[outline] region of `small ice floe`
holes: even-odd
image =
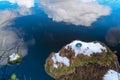
[[[14,53],[10,55],[8,61],[9,64],[14,64],[18,63],[22,61],[22,55],[21,55],[17,53]]]
[[[117,72],[113,70],[110,70],[104,75],[103,79],[106,80],[120,80],[120,73]]]
[[[75,57],[76,56],[79,54],[83,54],[89,56],[94,53],[100,53],[104,51],[108,51],[106,49],[106,47],[105,47],[98,42],[84,42],[77,40],[76,40],[71,43],[65,46],[66,50],[67,49],[71,48],[75,53]]]

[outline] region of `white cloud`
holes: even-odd
[[[27,49],[23,40],[19,38],[15,32],[14,31],[7,28],[7,30],[4,26],[4,28],[0,28],[0,65],[4,65],[8,63],[8,59],[9,55],[13,54],[11,53],[16,53],[17,52],[24,56],[27,54]],[[20,46],[19,47],[19,48],[16,47]]]
[[[12,23],[12,19],[13,20],[17,17],[28,15],[32,14],[31,13],[31,10],[30,9],[21,7],[22,8],[20,8],[13,10],[8,10],[0,11],[0,27],[3,27],[11,24]]]
[[[23,16],[30,15],[32,12],[30,8],[34,6],[34,0],[0,0],[1,1],[8,1],[14,4],[18,4],[19,6],[20,7],[16,9],[12,9],[0,10],[0,65],[4,65],[8,63],[8,56],[12,54],[13,53],[17,52],[24,56],[27,54],[27,48],[23,40],[19,37],[18,36],[15,31],[12,30],[14,29],[10,29],[6,26],[11,26],[9,25],[13,24],[14,20],[19,17]],[[19,50],[17,47],[15,46],[19,46]]]
[[[97,0],[41,0],[40,3],[40,5],[48,15],[48,17],[53,19],[54,21],[61,22],[61,21],[74,24],[77,25],[82,25],[89,26],[94,22],[100,17],[102,16],[106,16],[110,14],[111,9],[108,7],[101,5],[98,3],[97,4]]]
[[[6,25],[10,24],[11,20],[15,18],[16,16],[16,14],[11,11],[7,10],[3,11],[0,11],[0,27],[6,26]]]
[[[34,0],[8,0],[12,3],[16,3],[20,6],[24,6],[28,8],[34,7]]]
[[[16,19],[18,17],[29,15],[31,14],[31,10],[30,9],[21,7],[21,8],[10,10],[8,10],[0,11],[0,56],[2,56],[0,59],[0,65],[4,65],[7,64],[8,56],[9,55],[13,53],[17,52],[17,49],[18,51],[18,52],[24,56],[27,54],[27,49],[23,40],[20,39],[22,38],[19,38],[17,34],[12,29],[8,29],[8,28],[7,26],[13,23],[14,19]],[[20,42],[19,51],[16,47]],[[10,49],[12,50],[9,50]],[[8,50],[10,51],[7,51]]]
[[[9,1],[11,3],[16,4],[23,7],[29,8],[34,7],[34,0],[0,0],[1,1]]]

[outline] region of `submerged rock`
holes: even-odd
[[[11,78],[10,80],[19,80],[16,75],[17,74],[13,74],[12,73]]]
[[[106,45],[102,43],[97,41],[93,42],[84,42],[77,40],[76,40],[65,46],[57,53],[52,52],[48,58],[47,59],[45,65],[45,70],[49,75],[57,80],[112,80],[114,77],[114,80],[118,80],[118,75],[116,74],[120,74],[118,72],[119,69],[118,66],[119,66],[118,62],[117,57]]]

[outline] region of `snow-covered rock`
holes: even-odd
[[[69,46],[70,47],[71,47],[74,52],[75,52],[75,56],[79,55],[77,54],[82,54],[90,56],[91,54],[95,53],[99,53],[103,52],[103,50],[107,52],[105,47],[98,42],[84,42],[77,40],[74,41],[66,46],[65,47],[67,50]],[[76,44],[77,44],[80,43],[82,44],[82,46],[78,48],[77,46],[76,48]]]
[[[68,58],[67,57],[63,57],[58,54],[60,53],[55,53],[55,55],[53,55],[52,59],[54,62],[54,64],[53,64],[55,68],[58,68],[57,62],[59,62],[65,64],[67,66],[71,65],[70,64],[70,62]]]
[[[108,71],[104,76],[104,80],[120,80],[120,73],[119,73],[114,70],[110,70],[112,69],[108,70]]]
[[[14,61],[18,59],[20,56],[18,54],[14,53],[13,54],[9,56],[10,60],[10,61]]]
[[[8,63],[11,64],[15,64],[21,62],[22,58],[22,55],[21,55],[17,53],[14,53],[10,55],[9,58]]]

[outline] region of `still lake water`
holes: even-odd
[[[112,16],[116,13],[114,13],[110,16],[106,17],[102,17],[95,23],[90,27],[79,26],[75,26],[70,24],[67,24],[62,22],[58,23],[54,22],[45,15],[43,11],[41,11],[37,13],[36,14],[24,17],[19,18],[15,20],[15,24],[12,25],[12,27],[16,28],[22,32],[19,34],[24,34],[24,40],[28,43],[32,41],[30,40],[34,40],[34,45],[28,44],[28,54],[24,59],[20,66],[18,73],[18,75],[22,78],[24,78],[24,75],[26,75],[27,79],[28,80],[30,76],[32,80],[55,80],[45,73],[44,68],[45,61],[46,59],[52,51],[56,52],[62,48],[65,45],[69,43],[74,40],[78,39],[84,41],[97,41],[95,40],[101,41],[107,44],[105,40],[105,37],[109,29],[113,27],[118,27],[120,24],[120,20],[117,18],[120,18],[120,16]],[[120,47],[118,45],[117,47],[111,48],[113,50],[119,50]],[[113,20],[110,19],[112,18]]]

